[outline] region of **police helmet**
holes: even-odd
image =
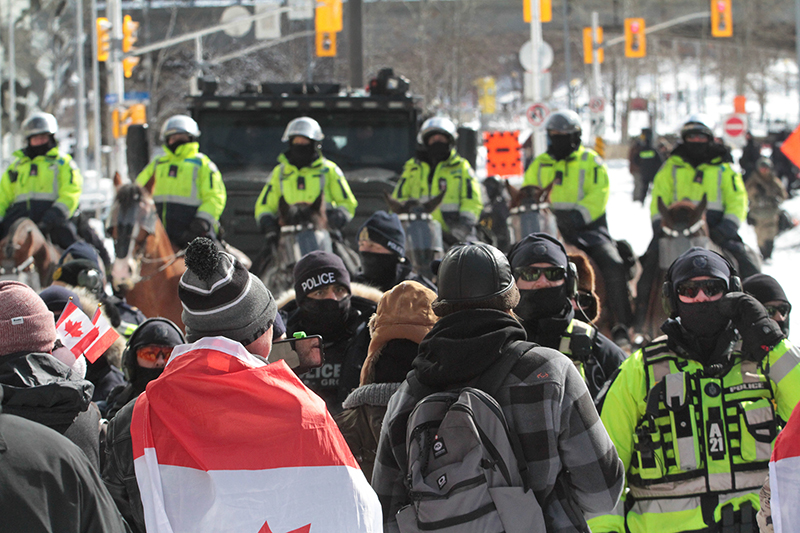
[[[199,137],[201,133],[197,124],[192,118],[186,115],[174,115],[167,120],[162,127],[161,133],[161,137],[164,142],[172,135],[182,133],[188,134],[193,139]]]
[[[28,117],[22,125],[23,136],[27,139],[34,135],[45,134],[55,135],[58,129],[57,119],[51,113],[37,112]]]
[[[172,346],[185,343],[185,337],[177,326],[168,319],[160,317],[148,318],[138,326],[129,339],[122,357],[122,366],[129,383],[135,379],[138,366],[136,352],[141,347],[149,345]]]
[[[418,135],[417,140],[419,144],[425,144],[429,136],[438,133],[445,135],[449,140],[450,145],[453,146],[458,137],[457,129],[453,121],[446,117],[433,117],[428,119],[423,123]]]
[[[290,139],[295,136],[302,136],[317,142],[321,142],[324,138],[324,135],[318,122],[310,117],[299,117],[289,122],[282,136],[282,142],[289,142]]]
[[[576,134],[581,135],[582,131],[579,114],[571,110],[560,110],[551,115],[546,124],[546,130],[549,135],[557,135]]]
[[[714,137],[713,131],[710,126],[711,123],[707,116],[700,114],[694,114],[688,118],[682,127],[680,132],[681,138],[685,140],[688,135],[693,134],[702,134],[707,136],[712,141]]]

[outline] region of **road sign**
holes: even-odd
[[[539,65],[540,71],[544,72],[552,66],[554,59],[554,52],[552,47],[547,43],[542,41],[539,50]],[[519,57],[520,63],[526,71],[530,72],[532,69],[532,45],[530,39],[524,43],[519,52]]]
[[[735,113],[727,116],[723,122],[723,132],[725,142],[735,147],[742,148],[746,143],[747,120],[747,115],[742,113]]]
[[[731,115],[725,122],[724,126],[724,130],[725,134],[731,137],[737,137],[741,135],[745,132],[745,122],[739,117],[735,115]]]
[[[549,116],[550,114],[550,110],[548,106],[542,103],[536,103],[529,107],[526,113],[527,118],[530,124],[535,127],[541,127]]]
[[[603,98],[595,97],[590,100],[589,105],[590,110],[594,113],[600,113],[604,111],[604,107],[605,103]]]
[[[118,95],[116,94],[106,94],[104,98],[105,103],[109,105],[112,105],[118,102]]]

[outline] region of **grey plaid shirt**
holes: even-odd
[[[612,512],[624,487],[624,468],[600,419],[584,382],[571,361],[561,353],[547,348],[537,348],[524,355],[508,375],[495,396],[502,408],[511,429],[519,436],[528,467],[529,483],[543,509],[548,532],[589,531],[582,513]],[[407,462],[405,442],[407,419],[416,404],[406,381],[391,399],[383,423],[372,482],[381,502],[387,532],[398,531],[395,516],[399,509],[410,502],[404,484]]]

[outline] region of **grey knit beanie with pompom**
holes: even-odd
[[[183,306],[182,319],[186,327],[187,342],[194,342],[203,337],[220,336],[239,342],[245,346],[256,340],[272,326],[278,310],[273,296],[260,279],[247,271],[242,264],[229,254],[220,251],[210,239],[200,237],[192,241],[186,250],[185,263],[187,268],[179,283],[178,294]]]

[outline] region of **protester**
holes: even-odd
[[[109,426],[106,466],[102,476],[122,513],[135,530],[151,533],[178,532],[315,530],[324,527],[331,531],[376,532],[381,531],[376,498],[321,400],[306,388],[284,362],[266,364],[272,348],[273,326],[277,311],[275,300],[262,282],[229,254],[218,251],[212,240],[198,237],[186,250],[186,268],[178,288],[188,344],[174,349],[161,377],[149,383],[144,393],[121,409]]]
[[[40,298],[44,301],[49,310],[53,313],[55,322],[58,323],[60,316],[70,300],[70,298],[77,307],[81,308],[81,303],[80,296],[75,292],[62,286],[56,285],[51,285],[39,293]],[[57,346],[50,352],[53,356],[70,368],[81,378],[85,378],[87,370],[87,359],[82,355],[76,358],[72,351],[63,346]],[[56,345],[60,344],[60,341],[56,340]]]
[[[46,533],[59,531],[81,533],[120,533],[129,531],[106,489],[85,455],[73,442],[43,425],[1,411],[0,406],[0,493],[0,515],[2,519],[2,530],[9,532]],[[3,389],[0,389],[0,404],[3,403]]]
[[[438,269],[439,295],[431,306],[440,319],[420,344],[418,357],[413,361],[413,370],[389,403],[381,432],[372,482],[382,504],[386,531],[397,531],[396,512],[412,500],[403,483],[407,476],[406,423],[410,413],[420,399],[415,392],[421,389],[432,392],[473,386],[485,391],[483,379],[503,368],[502,382],[494,397],[502,409],[511,432],[518,436],[527,467],[527,482],[543,510],[548,531],[587,531],[582,512],[610,511],[617,502],[623,486],[622,465],[599,419],[586,386],[571,361],[558,351],[529,344],[522,357],[512,348],[525,339],[525,331],[510,311],[520,302],[510,264],[500,250],[485,244],[453,246],[444,257]]]
[[[743,293],[736,271],[724,257],[706,249],[692,248],[676,259],[668,270],[663,292],[670,317],[661,328],[666,333],[629,357],[622,365],[599,402],[602,420],[625,466],[629,492],[615,513],[593,517],[589,522],[592,532],[621,532],[754,531],[760,491],[765,478],[772,445],[781,425],[800,399],[800,351],[789,342],[761,304],[753,297]]]
[[[414,281],[403,281],[385,293],[379,301],[376,313],[370,318],[369,327],[371,338],[367,356],[361,371],[360,386],[348,395],[343,404],[343,411],[334,417],[350,448],[368,479],[371,478],[383,418],[390,398],[399,387],[410,370],[413,359],[417,356],[418,345],[433,326],[437,319],[431,308],[431,303],[436,299],[436,293]]]
[[[770,318],[777,323],[788,339],[790,328],[790,314],[792,307],[782,287],[775,278],[766,274],[756,274],[745,279],[743,283],[743,290],[757,299],[765,308]]]
[[[352,281],[371,285],[385,292],[405,280],[413,280],[430,289],[435,290],[435,284],[423,276],[413,271],[410,261],[405,257],[405,248],[406,236],[398,216],[379,210],[369,217],[359,231],[358,236],[359,255],[361,259],[362,270]]]
[[[564,246],[556,239],[544,233],[534,233],[527,236],[512,248],[509,258],[521,299],[514,311],[522,320],[529,341],[558,350],[572,359],[586,382],[593,399],[597,397],[600,390],[626,357],[623,351],[591,325],[576,319],[571,300],[577,297],[578,274],[577,267],[569,260]]]
[[[91,401],[94,386],[88,381],[80,378],[67,366],[51,355],[57,336],[54,319],[43,300],[28,286],[18,281],[0,281],[0,388],[3,392],[2,406],[4,413],[16,415],[41,423],[64,435],[82,449],[93,466],[99,468],[98,440],[100,413]]]
[[[306,385],[324,399],[331,413],[335,415],[342,410],[342,402],[352,390],[358,387],[361,368],[366,357],[370,338],[367,324],[369,319],[376,310],[376,305],[382,293],[378,290],[350,282],[350,276],[342,260],[332,252],[315,251],[300,259],[294,267],[294,292],[283,296],[279,300],[279,306],[284,316],[288,337],[300,331],[310,335],[321,335],[324,342],[325,364],[300,376]]]
[[[747,219],[754,227],[759,248],[764,259],[770,259],[774,246],[774,240],[781,230],[781,226],[782,218],[789,218],[791,228],[791,220],[780,207],[782,202],[789,197],[781,182],[773,172],[773,165],[770,159],[761,156],[754,164],[754,168],[745,185],[749,200],[749,208]]]

